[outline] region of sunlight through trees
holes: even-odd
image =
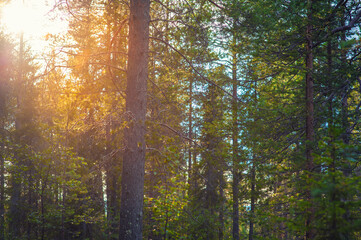
[[[360,125],[361,107],[361,5],[360,1],[334,0],[321,1],[309,0],[206,0],[202,1],[190,0],[0,0],[0,240],[33,239],[46,240],[95,239],[204,239],[208,240],[245,239],[293,240],[298,239],[361,239]]]

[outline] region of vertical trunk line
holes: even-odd
[[[192,139],[193,135],[193,128],[192,124],[193,118],[192,120],[193,108],[192,104],[193,100],[193,79],[192,76],[189,80],[189,109],[188,120],[189,124],[188,129],[189,134],[188,135],[189,139]],[[194,187],[192,181],[193,181],[192,168],[192,145],[193,145],[192,141],[189,141],[188,158],[188,183],[191,191],[193,191]]]
[[[142,240],[142,229],[144,186],[145,150],[145,134],[146,128],[145,124],[147,105],[147,90],[148,68],[149,40],[150,4],[150,0],[130,0],[128,56],[126,99],[126,112],[128,116],[128,124],[124,130],[124,134],[125,148],[123,158],[123,166],[121,186],[120,226],[119,235],[120,240]]]
[[[233,120],[232,125],[232,145],[233,143],[232,150],[233,154],[232,155],[232,165],[233,163],[232,170],[233,180],[232,184],[233,216],[232,215],[233,222],[232,235],[234,240],[239,240],[240,236],[239,235],[239,180],[239,169],[238,150],[238,116],[237,101],[234,99],[237,99],[237,58],[236,53],[237,52],[233,51],[233,57],[232,55],[233,60],[232,71],[232,97],[233,95],[232,104],[232,116]],[[233,39],[233,43],[235,46],[236,41],[234,36]]]
[[[3,131],[3,127],[4,125],[2,123],[0,132],[1,130],[0,155],[0,239],[5,239],[5,201],[5,176],[4,178],[5,170],[5,164],[4,143],[2,142],[4,138]]]
[[[9,229],[11,238],[17,239],[20,235],[21,217],[20,207],[19,205],[20,203],[21,191],[22,183],[21,185],[20,167],[22,160],[18,153],[17,153],[15,157],[16,158],[15,169],[11,177],[12,187],[10,203],[10,214]],[[17,78],[17,86],[18,90],[17,97],[17,108],[20,112],[23,107],[22,99],[24,92],[23,66],[24,56],[24,35],[22,32],[20,35],[19,58],[19,69]],[[16,116],[15,123],[15,127],[17,136],[16,137],[18,141],[22,137],[20,136],[23,125],[23,116]]]
[[[312,154],[313,153],[314,129],[314,90],[313,67],[313,40],[312,36],[313,26],[312,22],[313,20],[313,9],[312,11],[313,0],[307,0],[308,7],[306,33],[306,169],[308,172],[308,178],[311,179],[312,177],[312,173],[314,170],[314,162]],[[313,225],[314,219],[314,207],[312,206],[311,187],[307,186],[307,190],[306,197],[310,202],[310,206],[307,212],[305,240],[314,239],[315,233]]]
[[[249,240],[253,240],[254,234],[254,221],[255,213],[254,215],[255,209],[255,156],[253,156],[253,160],[251,172],[251,209],[250,211],[251,213],[249,227]]]

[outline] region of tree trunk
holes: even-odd
[[[3,80],[3,81],[0,81],[0,240],[4,240],[5,238],[5,146],[4,148],[5,133],[4,129],[5,123],[6,101],[5,92],[6,94],[5,88],[4,77],[5,79],[4,68],[0,68],[0,79]]]
[[[312,154],[313,152],[314,130],[314,91],[313,68],[313,49],[312,26],[312,22],[313,18],[312,11],[312,6],[313,0],[308,0],[308,10],[306,32],[306,169],[309,173],[309,179],[312,178],[312,173],[314,169],[314,163]],[[311,202],[311,187],[307,185],[307,198],[311,205],[308,210],[306,222],[306,230],[305,239],[314,239],[315,233],[313,226],[314,216],[314,209]]]
[[[193,79],[191,76],[189,79],[189,104],[188,123],[188,135],[189,139],[192,139],[193,135],[193,124],[192,126],[193,121],[192,117],[193,111],[193,104],[192,106],[193,100]],[[192,141],[189,141],[188,158],[188,182],[190,189],[191,193],[192,192],[194,188],[193,184],[192,165],[192,148],[193,144]]]
[[[253,156],[253,159],[251,171],[251,200],[250,198],[251,202],[250,216],[249,231],[249,240],[253,240],[254,234],[254,226],[255,208],[255,184],[256,186],[255,179],[256,172],[255,165],[255,153]]]
[[[223,170],[221,170],[219,176],[219,188],[220,186],[219,194],[220,198],[219,207],[219,225],[218,238],[219,240],[223,240],[224,238],[224,234],[225,224],[224,222],[225,218],[224,214],[225,198],[224,189],[226,186],[223,176]]]
[[[237,101],[234,99],[237,99],[237,57],[234,51],[233,56],[232,75],[232,83],[233,87],[232,92],[233,99],[232,104],[232,116],[233,120],[232,125],[232,164],[233,162],[232,171],[233,178],[232,187],[233,211],[232,219],[233,221],[232,235],[234,240],[239,240],[239,187],[239,174],[238,145],[238,134],[239,136],[238,127],[238,114]],[[235,44],[235,40],[234,41]]]
[[[256,147],[256,140],[253,140],[252,145],[253,156],[252,159],[250,173],[251,174],[250,179],[251,184],[250,203],[251,207],[250,212],[249,235],[249,240],[253,240],[254,234],[254,226],[255,212],[256,192],[256,164],[257,160]],[[254,84],[254,101],[256,105],[256,107],[253,113],[253,119],[254,127],[257,127],[257,123],[256,116],[258,104],[258,89],[257,83],[258,83],[256,79],[254,79],[253,72],[251,69],[250,75],[253,80]]]
[[[150,0],[131,0],[130,3],[128,59],[126,99],[126,112],[129,118],[128,125],[124,131],[125,148],[123,159],[123,167],[121,187],[120,227],[119,239],[124,240],[142,240],[142,221],[144,178],[145,152],[145,125],[146,111],[147,89],[148,65],[148,56],[149,26],[150,18],[149,14],[150,8]]]
[[[106,204],[106,210],[108,226],[108,239],[116,239],[117,237],[115,236],[117,231],[118,225],[115,220],[117,213],[117,186],[116,165],[115,167],[116,161],[116,156],[113,156],[113,148],[111,142],[114,142],[114,137],[111,133],[113,128],[113,123],[111,115],[109,115],[107,120],[106,129],[106,136],[107,142],[105,172],[106,170],[106,193],[107,197]]]
[[[345,87],[344,94],[342,100],[342,107],[341,111],[342,119],[342,127],[344,130],[344,134],[342,135],[343,141],[345,144],[349,144],[350,139],[350,135],[348,117],[348,99],[349,93],[348,95],[349,90],[349,86],[348,83]],[[342,68],[346,68],[347,66],[347,50],[342,48],[341,52],[341,56]],[[344,17],[342,17],[341,24],[343,26],[345,25],[345,21],[347,13],[347,10],[345,6],[343,6]],[[348,168],[344,171],[345,176],[348,177],[351,173],[350,165],[346,167]],[[346,42],[347,38],[346,37],[346,33],[342,31],[341,38],[341,42]],[[345,81],[346,83],[346,79],[342,79]]]
[[[341,114],[342,118],[341,120],[342,128],[344,132],[342,136],[343,143],[347,145],[349,144],[351,136],[351,132],[349,128],[350,126],[348,118],[349,105],[348,101],[349,91],[350,86],[347,83],[344,90],[344,94],[342,98],[342,103]],[[346,162],[343,167],[343,174],[346,179],[352,174],[352,168],[350,163]],[[341,49],[341,56],[342,68],[347,68],[347,54],[348,54],[346,49]],[[347,207],[343,217],[344,221],[351,224],[350,215],[350,211]],[[346,5],[343,5],[343,12],[344,16],[341,19],[341,25],[344,26],[347,13]],[[350,233],[344,230],[343,235],[344,239],[350,239]],[[341,41],[344,42],[347,40],[346,36],[346,32],[342,32],[341,37]],[[349,201],[349,197],[345,197],[341,200],[345,202]],[[345,83],[347,79],[343,79]]]
[[[3,136],[2,134],[0,141],[1,141],[0,144],[0,240],[4,240],[5,238],[5,206],[4,208],[5,200],[5,166],[4,145],[2,141],[3,140]],[[2,127],[4,126],[1,126],[1,131],[3,130]]]
[[[217,217],[216,215],[218,208],[218,204],[219,196],[217,191],[217,187],[220,183],[219,182],[219,175],[222,172],[219,155],[217,154],[220,137],[215,135],[213,130],[215,122],[218,120],[219,116],[218,110],[216,104],[216,92],[214,86],[209,86],[209,90],[208,97],[210,99],[204,107],[207,109],[204,118],[205,126],[205,136],[204,140],[206,147],[206,151],[204,152],[205,170],[205,178],[206,182],[205,191],[205,198],[206,220],[205,222],[207,230],[206,240],[213,240],[217,238],[217,229],[213,227],[217,221]]]
[[[33,209],[34,195],[33,191],[34,185],[33,173],[31,164],[33,163],[29,162],[28,165],[29,170],[28,171],[29,176],[28,177],[28,204],[27,215],[32,213]],[[27,225],[26,229],[27,233],[27,239],[30,240],[34,237],[31,236],[31,232],[32,232],[34,227],[32,223],[28,217],[27,220]]]
[[[9,232],[12,239],[17,239],[20,235],[20,227],[22,226],[21,221],[22,221],[21,216],[20,206],[21,188],[21,168],[20,166],[22,161],[18,153],[16,153],[14,166],[14,170],[11,176],[11,184],[10,209]],[[20,113],[23,107],[23,101],[24,87],[23,70],[24,48],[23,33],[20,34],[19,59],[19,68],[17,80],[17,86],[18,90],[17,97],[17,108]],[[24,122],[24,117],[20,116],[16,116],[15,122],[16,134],[16,139],[18,143],[20,143],[21,135],[20,137]]]

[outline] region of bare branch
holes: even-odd
[[[361,9],[351,21],[349,24],[344,26],[338,27],[332,30],[332,34],[334,34],[341,31],[351,30],[349,29],[353,28],[356,23],[361,17]]]
[[[127,71],[125,69],[112,65],[106,63],[94,62],[89,62],[90,65],[101,65],[109,67],[113,69],[114,69],[125,72],[126,73]]]
[[[211,0],[208,0],[209,2],[218,8],[224,10],[224,7],[219,5],[220,4],[218,4]]]
[[[186,136],[180,132],[176,130],[168,125],[163,123],[159,123],[159,125],[165,127],[178,135],[183,138],[195,144],[196,146],[201,147],[195,140],[191,138]]]

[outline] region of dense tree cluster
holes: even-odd
[[[69,0],[59,1],[54,10],[69,22],[68,33],[46,36],[51,49],[41,53],[44,59],[39,62],[22,36],[0,35],[0,239],[14,240],[19,239],[220,239],[361,239],[361,150],[360,146],[361,114],[361,2],[356,0],[256,0],[252,1],[236,0],[129,0]]]

